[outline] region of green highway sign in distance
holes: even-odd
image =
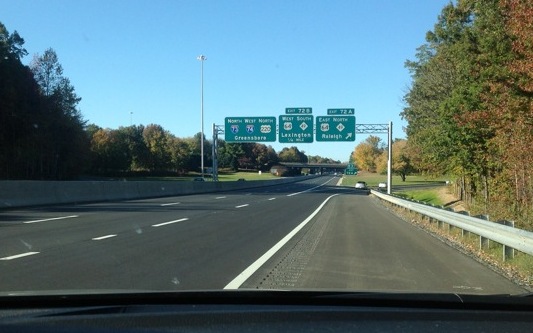
[[[345,175],[357,175],[358,171],[354,164],[348,164],[345,170]]]
[[[312,114],[312,108],[310,107],[300,107],[298,108],[286,108],[285,111],[286,114]]]
[[[225,117],[225,142],[276,142],[276,117]]]
[[[346,168],[348,170],[356,170],[357,172],[357,169],[355,165],[356,164],[350,163],[349,163]]]
[[[316,116],[316,141],[355,141],[355,116]]]
[[[313,115],[279,115],[279,143],[313,143]]]
[[[327,109],[327,114],[330,115],[354,115],[355,113],[353,108],[340,108],[338,109]]]

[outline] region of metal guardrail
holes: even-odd
[[[480,236],[480,246],[484,243],[484,239],[492,240],[503,245],[504,261],[514,249],[533,256],[533,232],[528,231],[465,215],[451,211],[418,203],[403,199],[398,198],[372,189],[371,193],[380,198],[393,204],[413,211],[432,219],[443,222],[451,226],[456,227]]]

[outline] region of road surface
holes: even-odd
[[[0,211],[0,291],[55,290],[181,290],[253,288],[257,289],[346,289],[360,291],[420,291],[481,294],[522,293],[527,292],[503,277],[390,213],[375,198],[355,189],[335,186],[339,178],[330,176],[310,177],[301,182],[242,191],[139,200]]]

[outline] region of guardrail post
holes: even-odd
[[[486,248],[489,249],[490,247],[490,239],[480,236],[480,249]],[[489,215],[485,214],[481,214],[483,215],[477,215],[473,217],[475,217],[484,220],[489,221]]]
[[[513,259],[514,257],[514,248],[504,245],[503,246],[503,254],[502,252],[503,257],[503,261],[505,261],[508,259]],[[514,228],[515,226],[515,221],[500,220],[495,223],[497,223],[512,227]]]
[[[462,230],[462,237],[467,237],[470,233],[470,232],[464,229],[460,229]],[[458,211],[460,212],[456,212],[462,215],[470,216],[470,213],[467,211]]]
[[[503,261],[505,261],[508,259],[513,259],[514,257],[514,248],[512,248],[508,246],[503,245]]]
[[[448,233],[451,233],[453,231],[454,227],[453,225],[449,224],[448,225]]]
[[[480,243],[479,248],[481,249],[485,248],[488,249],[490,246],[490,240],[487,238],[480,236]]]
[[[443,207],[445,206],[439,205],[431,205],[436,208],[445,210],[450,211],[454,212],[453,211],[455,210],[448,208]],[[448,233],[451,233],[455,227],[451,224],[448,224]]]

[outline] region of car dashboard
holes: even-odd
[[[77,296],[68,295],[46,296],[13,296],[3,297],[0,312],[0,332],[151,332],[308,332],[317,331],[350,332],[354,331],[371,332],[530,332],[533,322],[533,305],[528,297],[451,295],[429,294],[405,294],[306,292],[244,292],[210,292],[115,294],[100,294]]]

